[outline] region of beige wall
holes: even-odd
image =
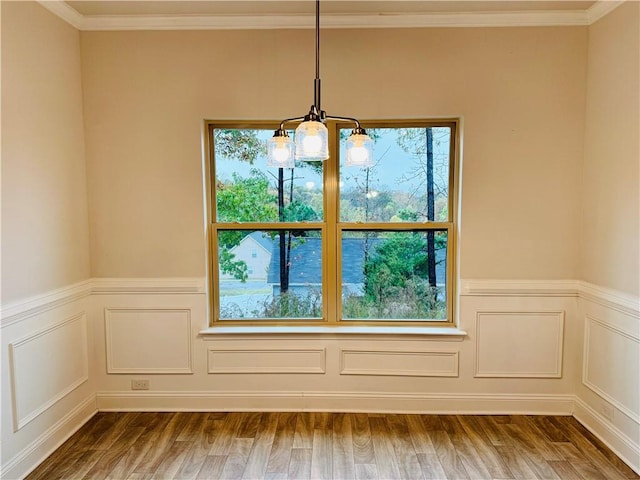
[[[69,285],[89,278],[89,253],[80,57],[80,37],[78,31],[33,2],[2,2],[2,302],[6,303]]]
[[[322,33],[323,106],[329,113],[356,116],[362,119],[462,117],[464,124],[464,180],[462,204],[461,277],[468,278],[575,279],[579,273],[580,173],[583,149],[587,27],[555,28],[502,28],[387,30],[327,30]],[[280,31],[85,32],[81,33],[86,129],[89,202],[91,227],[92,277],[129,277],[204,276],[201,124],[203,119],[277,119],[304,113],[312,102],[313,70],[313,34],[311,30]]]
[[[640,2],[627,2],[589,28],[588,78],[583,181],[582,278],[591,283],[636,295],[640,293],[639,279],[640,225],[640,170]]]
[[[545,282],[544,292],[523,282],[473,282],[477,288],[460,296],[460,326],[466,337],[374,335],[201,335],[208,322],[206,296],[195,279],[95,280],[92,284],[95,295],[68,293],[63,299],[24,303],[2,320],[2,345],[1,373],[2,419],[2,471],[8,478],[21,478],[100,409],[195,410],[264,409],[553,414],[573,414],[637,469],[638,434],[637,303],[591,288],[587,300]],[[311,31],[125,32],[77,32],[34,3],[2,3],[2,217],[3,303],[63,286],[88,277],[151,277],[204,275],[204,242],[200,128],[204,119],[280,118],[305,112],[312,100],[313,42]],[[464,129],[464,178],[462,206],[461,274],[462,278],[577,279],[632,292],[637,271],[637,199],[638,81],[637,30],[638,4],[621,7],[593,27],[326,31],[322,43],[325,108],[331,113],[373,118],[461,116]],[[582,225],[582,204],[612,228],[594,230],[598,223]],[[131,393],[131,378],[150,379],[150,392]],[[362,370],[356,359],[365,353],[370,368]],[[579,254],[585,231],[593,234]],[[42,371],[50,372],[50,381],[41,382]],[[445,372],[436,359],[448,358]],[[84,142],[88,179],[85,187]],[[587,81],[587,46],[591,49]]]

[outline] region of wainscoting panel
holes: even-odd
[[[191,310],[178,308],[107,308],[105,311],[107,372],[111,374],[192,374],[191,355]]]
[[[12,387],[13,419],[14,431],[18,431],[35,418],[88,379],[87,324],[86,312],[82,312],[9,344],[10,368]]]
[[[271,348],[267,347],[245,348],[223,348],[209,347],[208,352],[208,374],[215,374],[221,373],[230,374],[284,373],[315,374],[324,374],[326,370],[326,352],[324,347],[318,348]]]
[[[637,387],[640,376],[640,339],[636,333],[626,331],[608,322],[603,321],[592,316],[586,315],[585,327],[583,384],[604,398],[635,421],[640,423],[640,392]]]
[[[505,312],[477,312],[476,323],[476,377],[515,378],[560,378],[562,374],[564,311],[534,312],[503,311]]]
[[[434,350],[424,351],[397,350],[341,349],[341,367],[340,374],[345,375],[399,376],[444,377],[458,377],[458,351],[451,350],[447,351]]]

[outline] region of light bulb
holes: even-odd
[[[305,151],[309,154],[317,154],[320,150],[322,146],[322,141],[316,131],[315,134],[311,134],[307,135],[303,140],[303,147]]]
[[[350,153],[353,164],[361,165],[366,163],[369,157],[369,152],[364,146],[360,145],[361,146],[355,146],[351,149]]]
[[[295,158],[299,160],[308,161],[322,161],[328,159],[328,132],[325,125],[318,121],[304,121],[296,128],[295,139]]]
[[[278,130],[277,130],[275,135],[267,141],[267,167],[284,168],[294,168],[294,160],[293,156],[294,144],[290,137]]]
[[[368,168],[374,166],[373,153],[373,141],[366,133],[353,133],[348,138],[346,144],[346,166],[351,167],[355,167]],[[358,130],[353,131],[357,132]]]
[[[287,163],[289,159],[290,153],[288,148],[286,147],[278,147],[273,149],[272,154],[273,159],[275,163],[280,164]]]

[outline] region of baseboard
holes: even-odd
[[[571,415],[574,397],[570,395],[539,395],[437,394],[387,393],[334,392],[151,392],[146,393],[118,392],[97,392],[97,403],[99,411],[303,411],[401,413],[464,414],[528,414]]]
[[[30,444],[0,468],[0,478],[10,480],[23,478],[33,470],[98,412],[94,395],[86,399],[43,433]]]
[[[572,415],[602,441],[635,471],[640,473],[640,461],[638,454],[640,447],[583,401],[571,395],[441,394],[332,392],[272,392],[262,393],[230,392],[158,392],[146,393],[118,392],[98,392],[97,397],[89,397],[66,416],[50,428],[20,453],[5,464],[0,471],[0,478],[13,479],[23,478],[99,411],[316,411],[435,414],[517,414]]]
[[[640,474],[640,444],[636,443],[580,398],[575,397],[575,407],[573,415],[577,420],[605,444],[622,460],[637,473]]]

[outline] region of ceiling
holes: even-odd
[[[507,0],[408,0],[321,0],[321,26],[331,28],[428,27],[435,26],[512,26],[589,25],[623,2],[615,0]],[[315,2],[308,0],[222,0],[178,1],[172,0],[106,1],[100,0],[80,1],[42,0],[41,4],[81,30],[201,29],[284,28],[311,28],[314,24]]]

